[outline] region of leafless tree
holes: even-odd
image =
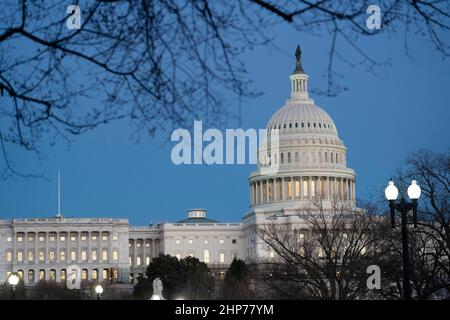
[[[288,1],[238,0],[225,1],[183,0],[133,1],[129,0],[75,1],[81,8],[81,29],[69,30],[66,26],[66,19],[73,13],[66,13],[67,2],[58,0],[48,1],[6,0],[1,2],[0,21],[0,148],[2,177],[25,175],[15,167],[13,159],[21,151],[32,151],[39,159],[43,145],[55,143],[60,137],[69,141],[74,136],[119,119],[126,119],[134,126],[136,140],[144,132],[154,133],[158,129],[169,133],[175,127],[191,127],[193,118],[217,125],[240,115],[230,107],[232,99],[223,100],[226,95],[241,99],[255,96],[258,92],[250,86],[240,54],[248,49],[271,40],[270,29],[276,23],[290,23],[301,32],[331,36],[329,62],[325,71],[329,85],[321,92],[332,96],[345,88],[339,87],[334,79],[339,76],[334,66],[337,59],[352,64],[339,54],[340,43],[352,46],[370,71],[379,63],[370,57],[358,44],[358,36],[374,34],[365,25],[369,1],[311,0]],[[445,56],[449,55],[449,48],[441,34],[449,29],[449,3],[444,1],[409,0],[405,1],[387,0],[380,3],[382,18],[381,32],[391,33],[404,27],[406,48],[408,34],[421,33]]]
[[[450,183],[450,156],[449,151],[440,153],[422,149],[408,156],[405,168],[399,171],[395,180],[399,186],[399,190],[406,190],[412,179],[416,180],[422,190],[418,208],[419,220],[417,228],[410,228],[411,239],[410,243],[413,268],[412,280],[417,297],[423,299],[433,298],[443,292],[450,297],[450,215],[449,211]]]
[[[321,201],[315,201],[311,206],[299,212],[299,216],[306,224],[298,230],[298,225],[281,223],[275,220],[259,228],[256,232],[261,242],[270,250],[274,252],[273,259],[262,258],[260,262],[263,275],[262,279],[283,298],[353,299],[377,296],[377,291],[368,290],[367,285],[367,268],[372,265],[380,265],[384,254],[383,247],[386,232],[389,232],[388,225],[383,217],[373,215],[366,212],[357,211],[344,202],[335,202],[332,209],[324,209]]]

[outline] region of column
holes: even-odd
[[[49,262],[49,258],[48,254],[49,248],[48,249],[49,239],[49,234],[50,234],[49,232],[45,232],[45,259],[44,259],[46,264],[50,263]],[[46,280],[48,276],[47,272],[47,268],[46,270]]]
[[[295,182],[293,177],[290,177],[291,191],[291,200],[294,200],[295,198]]]
[[[307,198],[311,199],[311,177],[306,177],[308,178],[307,187],[308,188],[307,191],[308,191],[307,194]]]
[[[352,181],[353,187],[353,198],[354,196],[353,200],[356,200],[356,185],[354,180]]]
[[[133,239],[133,254],[132,265],[135,266],[136,266],[137,256],[137,239]]]
[[[321,178],[319,175],[317,178],[317,183],[318,195],[321,200],[322,198],[322,183]]]
[[[278,197],[277,186],[277,178],[273,179],[273,200],[276,201],[277,201]]]
[[[142,249],[143,253],[143,262],[144,266],[148,266],[146,264],[146,240],[147,239],[143,238],[143,251]]]
[[[300,194],[299,195],[300,199],[303,199],[303,177],[299,176],[298,179],[299,177],[299,190]]]
[[[261,181],[259,181],[259,203],[260,203],[264,202],[263,197],[263,182]]]
[[[78,263],[80,263],[82,262],[81,251],[81,232],[77,232],[77,258],[76,256]],[[66,247],[68,247],[67,251],[66,256],[69,256],[70,254],[70,244]],[[66,258],[67,260],[67,257]]]
[[[286,190],[285,181],[284,177],[282,177],[280,182],[281,184],[280,188],[281,193],[280,198],[281,200],[285,200],[286,198]]]
[[[343,185],[343,179],[341,176],[340,180],[340,184],[339,182],[340,188],[340,195],[341,199],[344,199],[343,188],[344,190]]]
[[[38,250],[39,244],[38,246],[39,236],[39,231],[35,232],[35,240],[34,257],[33,256],[35,265],[36,264],[39,263],[38,255],[39,249]],[[36,275],[37,275],[39,270],[35,271],[35,282],[36,280]]]
[[[27,264],[29,263],[28,254],[28,233],[26,232],[24,232],[24,260],[25,264]],[[28,270],[24,270],[24,280],[28,278],[26,273],[27,271]]]
[[[153,259],[155,256],[155,240],[156,239],[152,238],[152,255],[151,255]]]
[[[265,181],[266,185],[266,201],[264,202],[269,202],[269,180],[267,180]]]
[[[56,264],[60,263],[60,254],[59,250],[60,246],[59,243],[60,239],[60,235],[61,233],[60,232],[56,232],[56,250],[55,255],[56,253],[56,258],[55,260]]]
[[[92,251],[91,234],[93,234],[89,231],[87,232],[88,242],[88,253],[87,251],[88,258],[87,256],[88,263],[91,263],[92,261]],[[102,278],[101,277],[101,270],[99,270],[98,279]]]

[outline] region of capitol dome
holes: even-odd
[[[291,97],[271,118],[267,125],[268,133],[266,142],[261,143],[258,152],[258,169],[250,175],[251,207],[278,208],[283,208],[287,205],[302,205],[313,199],[320,199],[328,202],[337,199],[355,203],[355,172],[347,166],[346,154],[347,150],[339,136],[333,120],[325,110],[315,104],[308,94],[308,76],[303,69],[301,59],[301,50],[297,46],[296,53],[296,66],[290,78],[291,90]]]

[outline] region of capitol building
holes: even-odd
[[[248,182],[250,191],[250,208],[239,223],[223,223],[209,219],[205,209],[190,209],[186,219],[177,222],[146,226],[131,226],[128,219],[98,218],[66,218],[58,214],[55,218],[39,218],[0,220],[0,283],[4,282],[12,271],[18,273],[26,285],[32,285],[44,279],[63,283],[77,266],[82,281],[106,281],[127,283],[140,273],[144,273],[147,265],[160,254],[168,254],[181,258],[191,255],[208,264],[211,269],[223,273],[234,258],[250,261],[275,258],[273,252],[259,241],[254,230],[276,217],[276,223],[288,223],[297,225],[300,229],[304,226],[298,212],[316,199],[321,199],[325,208],[331,208],[333,200],[338,199],[356,208],[355,172],[347,166],[347,150],[331,117],[308,96],[308,76],[303,69],[300,48],[297,46],[295,68],[290,76],[291,96],[286,102],[272,117],[267,125],[268,132],[277,128],[279,135],[279,147],[276,153],[266,150],[268,146],[262,145],[258,151],[268,153],[270,163],[276,165],[277,171],[264,170],[267,163],[259,162],[256,170],[250,174]]]

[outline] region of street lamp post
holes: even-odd
[[[103,287],[101,285],[97,285],[95,288],[95,292],[97,293],[97,300],[101,300],[101,296],[103,292]]]
[[[395,203],[398,196],[398,190],[394,184],[395,183],[391,180],[385,190],[385,195],[389,203],[391,218],[391,222],[392,228],[395,228],[395,211],[401,212],[401,223],[402,245],[403,275],[403,282],[404,300],[411,300],[412,292],[410,281],[411,271],[411,263],[409,251],[407,223],[407,214],[411,209],[413,212],[413,219],[414,227],[417,227],[417,200],[420,196],[421,190],[414,179],[411,183],[407,191],[409,198],[413,201],[409,203],[402,197],[399,203]]]
[[[11,286],[11,295],[12,299],[15,299],[16,295],[15,294],[16,287],[19,282],[19,277],[16,273],[12,273],[8,278],[8,282]]]

